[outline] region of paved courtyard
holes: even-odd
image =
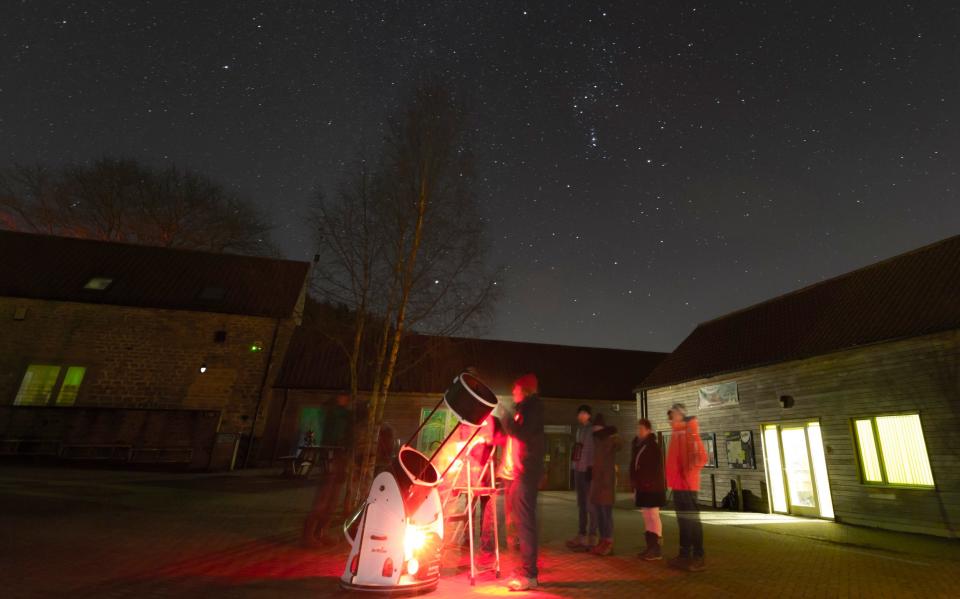
[[[337,586],[346,551],[345,545],[321,551],[300,547],[298,533],[313,494],[313,485],[279,479],[272,471],[250,471],[225,475],[194,475],[43,468],[0,467],[0,576],[2,597],[140,597],[347,597]],[[642,520],[624,496],[616,513],[616,554],[605,558],[569,553],[563,546],[574,510],[571,493],[541,494],[542,588],[529,594],[536,597],[634,597],[641,594],[665,597],[955,597],[960,595],[960,542],[885,532],[816,521],[752,514],[704,513],[708,571],[694,574],[671,571],[662,562],[646,563],[634,557],[642,538]],[[511,595],[490,573],[471,588],[465,573],[448,567],[433,598]],[[676,551],[676,522],[669,513],[664,519],[667,552]],[[505,570],[510,571],[515,557],[507,553]]]

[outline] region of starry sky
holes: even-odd
[[[75,1],[11,0],[0,3],[0,164],[81,162],[107,155],[192,167],[222,181],[267,211],[275,224],[274,240],[288,258],[307,259],[313,254],[302,217],[315,189],[332,189],[354,157],[379,143],[385,117],[398,109],[417,79],[430,74],[448,79],[472,111],[478,195],[492,245],[491,265],[504,267],[503,296],[487,336],[518,340],[670,351],[698,322],[960,232],[960,6],[954,1],[716,2],[653,1],[333,0]]]

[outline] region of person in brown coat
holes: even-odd
[[[590,493],[590,500],[594,507],[598,519],[600,542],[590,551],[595,555],[607,556],[613,552],[613,506],[615,499],[616,471],[616,453],[621,448],[622,442],[615,427],[605,425],[605,420],[602,414],[597,414],[594,419],[593,433],[594,447],[594,455]]]

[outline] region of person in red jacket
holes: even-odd
[[[673,499],[677,514],[680,540],[679,556],[667,562],[671,567],[690,571],[701,571],[705,569],[702,524],[700,520],[697,498],[700,485],[700,473],[707,460],[707,454],[699,434],[699,425],[696,417],[687,416],[685,405],[676,402],[667,413],[672,425],[672,431],[666,464],[667,485],[673,490]]]

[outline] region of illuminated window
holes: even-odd
[[[30,364],[25,372],[18,392],[14,401],[14,405],[27,406],[43,406],[51,404],[55,397],[55,405],[62,406],[69,406],[75,403],[87,368],[80,366],[73,366],[63,367],[59,365]]]
[[[68,367],[59,391],[56,402],[57,405],[72,405],[75,403],[86,369],[85,367],[75,366]]]
[[[51,399],[53,390],[58,380],[61,367],[56,365],[30,364],[24,375],[14,402],[15,405],[46,405]]]
[[[113,281],[113,278],[103,277],[93,277],[84,285],[84,289],[99,291],[104,291],[109,288]]]
[[[880,484],[933,487],[934,482],[926,448],[919,415],[914,414],[858,419],[854,422],[864,482]]]

